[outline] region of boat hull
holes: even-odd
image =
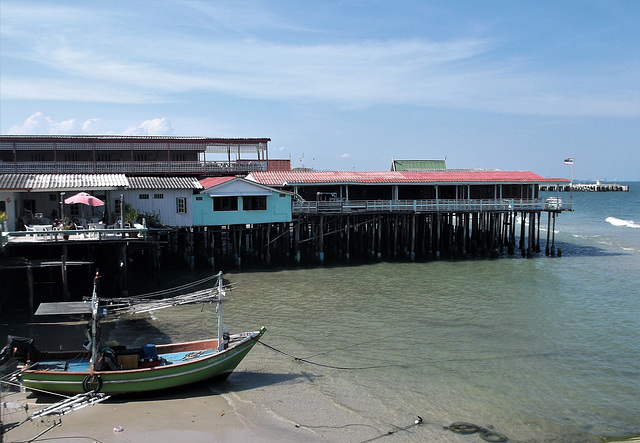
[[[76,394],[93,390],[110,395],[152,392],[187,385],[214,378],[226,378],[234,370],[264,333],[267,330],[263,327],[260,331],[242,334],[243,337],[221,352],[206,353],[214,350],[211,345],[217,345],[217,340],[211,340],[173,345],[158,346],[160,356],[166,351],[178,347],[207,355],[193,357],[183,362],[159,365],[154,367],[109,371],[83,371],[42,369],[37,366],[23,371],[21,376],[23,385],[28,389],[65,394]],[[64,360],[59,363],[65,364]]]

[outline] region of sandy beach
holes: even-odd
[[[204,382],[199,384],[143,397],[112,397],[105,401],[64,415],[29,421],[6,432],[1,441],[11,442],[28,441],[45,431],[39,440],[54,439],[65,441],[129,442],[151,441],[158,442],[190,441],[223,442],[246,442],[299,441],[302,437],[288,436],[278,430],[255,427],[252,418],[238,415],[224,396],[226,382]],[[43,350],[63,348],[67,349],[78,348],[77,343],[86,322],[48,323],[36,323],[28,319],[10,318],[0,322],[0,336],[14,335],[35,338],[38,348]],[[6,426],[12,423],[20,423],[28,417],[24,407],[28,405],[28,412],[32,413],[65,398],[60,396],[22,392],[14,388],[2,394],[2,401],[6,406],[2,411],[2,423]]]

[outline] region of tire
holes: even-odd
[[[84,392],[89,392],[93,391],[97,393],[101,390],[103,384],[102,380],[100,376],[96,374],[90,374],[83,379],[82,384]]]

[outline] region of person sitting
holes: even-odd
[[[100,348],[95,368],[98,371],[115,370],[119,370],[123,367],[117,363],[117,358],[114,351],[108,346],[104,346]]]

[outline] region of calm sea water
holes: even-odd
[[[563,257],[509,258],[469,261],[436,261],[421,263],[382,263],[362,265],[227,273],[226,277],[235,287],[231,303],[225,304],[225,322],[233,332],[268,327],[263,342],[289,355],[257,345],[227,382],[211,386],[212,392],[224,395],[251,427],[259,428],[261,435],[283,435],[282,441],[364,442],[481,441],[477,435],[460,435],[443,428],[453,422],[468,422],[493,429],[514,441],[553,442],[599,442],[601,437],[640,435],[640,183],[630,183],[630,193],[573,193],[574,212],[561,214],[556,223],[556,245]],[[204,327],[215,332],[215,314],[212,308],[184,308],[154,314],[148,334],[139,334],[139,341],[199,338]],[[412,426],[418,414],[425,420],[420,426]]]

